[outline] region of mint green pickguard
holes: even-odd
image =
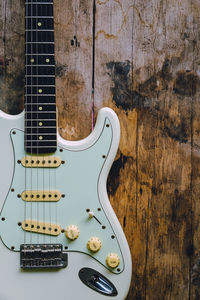
[[[109,154],[113,136],[111,123],[107,119],[100,135],[96,142],[90,147],[84,150],[78,151],[73,151],[62,148],[64,152],[60,152],[59,144],[57,151],[53,156],[59,157],[66,162],[56,169],[28,168],[25,169],[22,165],[17,163],[17,160],[21,160],[25,155],[23,144],[24,144],[24,131],[12,129],[11,136],[13,144],[15,163],[13,178],[1,215],[5,220],[1,225],[1,230],[0,234],[3,242],[8,248],[15,247],[15,251],[19,251],[20,245],[25,243],[29,244],[56,243],[61,243],[65,250],[67,246],[69,248],[65,251],[77,251],[85,253],[93,257],[107,267],[105,263],[106,256],[112,252],[117,253],[120,257],[120,263],[119,267],[122,272],[124,268],[123,258],[118,242],[116,238],[110,238],[115,234],[101,206],[98,191],[100,174],[106,159]],[[78,239],[74,241],[69,241],[63,232],[57,237],[34,233],[25,232],[18,224],[26,219],[31,219],[58,224],[64,229],[69,225],[73,224],[79,227],[80,231],[80,235]],[[56,189],[66,196],[58,202],[52,203],[48,202],[29,203],[16,196],[26,190],[54,190]],[[94,236],[100,238],[102,242],[102,249],[93,255],[87,248],[87,241]],[[89,219],[86,210],[88,208],[92,211],[102,224],[101,226],[94,218]],[[116,270],[110,270],[116,273],[120,272]],[[109,122],[110,127],[106,127]],[[12,134],[14,130],[17,134]],[[102,226],[107,227],[102,230]],[[105,154],[106,158],[101,157]],[[10,191],[14,188],[14,192]],[[97,210],[101,207],[101,211]]]

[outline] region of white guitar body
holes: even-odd
[[[125,299],[129,289],[132,269],[131,262],[131,257],[128,245],[121,227],[111,206],[107,195],[106,186],[107,177],[118,147],[120,133],[119,122],[114,112],[110,109],[104,108],[99,113],[96,125],[94,131],[85,139],[76,142],[66,141],[58,135],[58,149],[63,149],[62,155],[70,153],[80,155],[95,145],[100,141],[104,131],[110,130],[111,138],[107,153],[98,176],[96,180],[98,199],[94,200],[100,202],[95,204],[96,208],[100,206],[102,210],[102,218],[107,225],[108,231],[102,229],[96,220],[87,220],[87,215],[85,211],[81,213],[82,206],[77,207],[77,217],[73,202],[80,200],[84,208],[92,205],[92,198],[84,205],[84,199],[62,199],[63,205],[66,203],[66,212],[66,223],[60,219],[61,226],[69,225],[68,221],[73,214],[74,222],[77,220],[80,230],[80,237],[72,244],[72,248],[67,251],[68,255],[68,263],[67,267],[56,271],[49,271],[45,270],[37,271],[25,271],[20,269],[20,256],[19,245],[22,243],[21,238],[24,234],[23,229],[18,227],[16,222],[12,223],[10,219],[22,221],[18,205],[22,205],[22,199],[13,198],[14,200],[10,201],[12,184],[15,183],[14,189],[17,189],[23,179],[23,175],[17,174],[16,163],[17,158],[16,155],[17,151],[24,155],[24,148],[23,139],[19,150],[15,150],[15,142],[12,138],[12,133],[14,129],[17,133],[13,138],[23,137],[24,125],[24,112],[16,116],[12,116],[0,111],[0,136],[1,140],[0,155],[0,204],[1,208],[0,233],[1,237],[0,246],[0,300],[41,300],[45,299],[50,300],[99,300],[112,299],[121,300]],[[94,269],[110,280],[117,290],[117,295],[111,297],[96,291],[84,284],[79,277],[79,271],[85,267]],[[114,233],[116,244],[113,245],[115,251],[119,245],[120,266],[121,270],[112,270],[107,267],[105,263],[105,255],[108,251],[113,252],[112,244],[108,238],[110,230]],[[102,248],[96,256],[88,252],[87,247],[87,241],[90,233],[99,237],[103,240],[102,244]],[[29,237],[33,236],[33,242],[37,244],[37,239],[44,238],[42,234],[28,233],[27,243],[30,243]],[[68,185],[69,179],[65,180],[65,176],[59,177],[59,170],[58,172],[57,181],[63,181],[63,187]],[[61,234],[57,241],[62,244],[68,243],[64,234]],[[88,170],[85,170],[85,177],[87,177],[87,172],[93,172],[90,169],[90,157],[88,157]],[[77,174],[77,180],[76,185],[78,190],[81,183]],[[46,243],[54,243],[53,237],[49,241],[47,236]],[[15,249],[11,250],[12,242],[16,245]],[[63,167],[67,170],[68,160]],[[91,168],[95,168],[94,161],[92,161]],[[1,221],[5,216],[6,213],[6,221]],[[88,225],[88,222],[93,222],[93,225]],[[110,125],[106,128],[107,121]],[[35,235],[38,238],[34,240]],[[72,188],[70,193],[73,194]],[[19,166],[23,170],[23,166]]]

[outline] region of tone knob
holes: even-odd
[[[88,240],[87,247],[91,252],[98,252],[101,248],[101,240],[99,238],[95,237],[92,237]]]
[[[71,240],[74,240],[78,238],[80,233],[79,229],[78,227],[74,225],[69,225],[71,226],[68,226],[65,232],[66,237]]]
[[[110,253],[106,258],[106,263],[109,267],[114,269],[115,268],[120,264],[120,257],[115,253]]]

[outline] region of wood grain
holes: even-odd
[[[121,125],[121,137],[119,150],[108,179],[108,190],[111,202],[122,225],[131,248],[133,263],[133,274],[131,288],[127,300],[155,300],[162,299],[183,300],[200,299],[200,207],[199,203],[200,189],[200,123],[199,119],[200,107],[199,101],[200,91],[200,46],[199,42],[200,22],[200,4],[198,0],[170,0],[166,1],[152,0],[97,0],[93,1],[71,0],[56,0],[55,5],[55,18],[57,89],[57,102],[59,114],[59,126],[62,136],[71,140],[81,139],[91,132],[93,96],[95,107],[95,116],[101,107],[108,106],[115,110],[119,117]],[[23,78],[24,46],[23,1],[0,0],[0,109],[13,114],[20,112],[23,107]]]

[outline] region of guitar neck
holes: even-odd
[[[26,0],[25,3],[25,80],[25,151],[29,153],[34,153],[38,154],[43,153],[52,153],[56,151],[57,147],[56,120],[56,103],[55,72],[54,43],[54,29],[53,6],[53,0]]]

